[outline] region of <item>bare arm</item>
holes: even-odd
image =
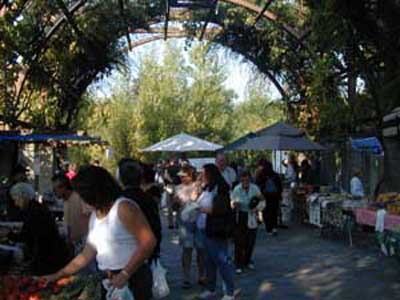
[[[88,265],[96,256],[96,251],[90,244],[86,243],[85,247],[80,254],[79,254],[70,262],[63,268],[57,272],[53,274],[44,277],[49,281],[54,281],[59,279],[63,277],[67,277],[72,275],[76,273]]]
[[[131,257],[127,264],[119,274],[113,277],[112,282],[113,285],[118,288],[122,288],[126,283],[130,276],[142,265],[145,260],[151,256],[156,244],[156,239],[143,213],[137,205],[125,201],[120,204],[118,208],[118,215],[122,223],[125,227],[136,239],[138,243],[138,247]]]

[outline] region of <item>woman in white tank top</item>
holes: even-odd
[[[146,259],[151,255],[156,244],[156,240],[145,217],[137,204],[129,199],[120,197],[121,191],[117,183],[105,169],[99,167],[91,166],[81,170],[74,179],[74,187],[83,200],[94,209],[89,222],[89,230],[87,242],[82,252],[78,255],[66,266],[57,272],[45,278],[50,281],[75,274],[89,264],[92,260],[96,258],[99,270],[105,273],[113,274],[110,279],[113,286],[120,289],[128,283],[131,288],[133,279],[140,272],[142,282],[145,276],[150,275],[150,284],[133,290],[135,300],[147,300],[151,298],[151,273],[146,263]]]

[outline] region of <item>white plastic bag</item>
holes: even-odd
[[[107,290],[106,299],[107,300],[134,300],[133,294],[132,293],[129,288],[127,284],[121,289],[116,288],[111,286],[109,281],[110,280],[106,279],[102,281],[103,287]]]
[[[199,207],[198,203],[196,202],[189,202],[191,203],[187,203],[181,212],[181,217],[182,221],[187,222],[194,222],[196,219],[197,215],[197,211]]]
[[[249,229],[256,229],[258,226],[257,216],[256,212],[249,212],[248,215],[248,223],[247,225]]]
[[[170,294],[170,290],[166,279],[166,275],[167,271],[165,269],[158,260],[154,260],[151,266],[153,277],[153,285],[152,290],[153,298],[156,299],[161,299],[169,295]]]

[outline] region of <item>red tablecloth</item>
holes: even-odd
[[[365,209],[355,209],[356,221],[359,224],[363,225],[367,225],[375,227],[376,221],[376,216],[377,212],[373,210]],[[400,216],[388,214],[385,215],[385,219],[384,228],[387,229],[393,229],[396,227],[400,227]]]

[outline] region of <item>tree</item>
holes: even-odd
[[[270,99],[268,88],[263,77],[259,77],[254,79],[248,88],[248,99],[236,105],[235,108],[233,117],[235,132],[235,138],[238,138],[250,132],[255,132],[285,118],[283,103],[279,101],[274,101]]]
[[[232,118],[233,110],[233,99],[236,97],[232,90],[228,90],[223,86],[226,79],[226,72],[222,64],[218,61],[218,57],[209,52],[209,44],[201,43],[194,47],[190,53],[190,63],[187,69],[187,75],[190,79],[190,84],[187,88],[187,96],[181,108],[181,115],[184,120],[185,131],[196,136],[219,143],[225,143],[232,138],[232,133],[231,129],[234,121]]]
[[[187,83],[185,77],[184,62],[178,49],[169,44],[166,48],[162,62],[159,62],[153,53],[146,57],[141,62],[137,82],[138,86],[137,103],[135,110],[135,120],[138,125],[135,135],[135,141],[139,149],[160,141],[183,130],[183,121],[180,111],[185,96]]]

